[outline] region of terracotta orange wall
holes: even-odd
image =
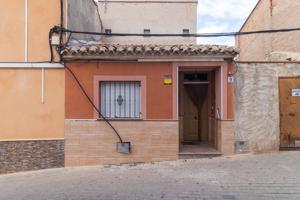
[[[6,1],[2,0],[0,8],[0,20],[1,18],[0,27],[0,61],[12,61],[10,60],[19,61],[24,61],[24,1]]]
[[[234,83],[227,83],[227,119],[233,119],[234,117]],[[235,73],[236,69],[235,65],[233,63],[229,63],[228,68],[228,70],[229,74],[234,73]]]
[[[41,69],[0,69],[0,120],[0,140],[38,139],[43,139],[64,138],[64,87],[65,83],[64,78],[65,74],[64,69],[45,69],[45,79],[44,92],[45,104],[41,103],[42,95],[42,73]]]
[[[49,30],[55,25],[60,25],[60,1],[58,0],[52,1],[54,0],[48,1],[28,1],[28,2],[28,58],[30,61],[49,60],[50,54],[49,52],[48,37]]]
[[[48,34],[51,27],[60,24],[60,1],[56,0],[46,1],[28,0],[28,61],[48,61],[50,56],[48,41]],[[0,16],[1,20],[0,27],[0,61],[12,62],[13,61],[24,61],[25,59],[25,11],[25,1],[23,0],[13,1],[3,1],[2,6],[0,8]]]
[[[146,76],[146,81],[147,101],[146,105],[147,119],[172,119],[173,110],[172,109],[173,104],[172,103],[172,85],[164,85],[163,80],[164,75],[172,75],[172,63],[153,63],[145,62],[147,63],[135,62],[102,62],[100,63],[71,63],[67,65],[73,70],[80,80],[85,88],[89,96],[93,98],[93,76],[97,75],[136,76]],[[93,109],[92,107],[82,93],[74,80],[68,72],[66,72],[66,99],[65,103],[66,111],[66,119],[89,119],[93,118]]]

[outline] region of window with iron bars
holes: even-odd
[[[141,114],[141,81],[100,81],[100,92],[99,90],[100,98],[100,106],[101,112],[104,117],[111,118],[140,118]]]

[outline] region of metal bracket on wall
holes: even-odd
[[[131,150],[131,143],[129,142],[117,142],[117,152],[120,153],[129,154]]]

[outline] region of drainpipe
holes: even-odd
[[[44,96],[45,98],[44,92],[45,94],[45,70],[43,67],[41,73],[42,79],[42,84],[41,82],[42,86],[41,84],[42,91],[41,96],[42,94],[41,99],[41,103],[44,104],[45,104],[45,100]]]

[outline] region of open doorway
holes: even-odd
[[[215,71],[209,71],[208,72],[202,71],[183,71],[179,73],[179,104],[180,110],[179,114],[180,124],[180,155],[190,154],[193,155],[201,154],[214,155],[221,155],[216,149],[215,125],[211,123],[211,117],[213,117],[215,110],[214,111],[215,103]]]

